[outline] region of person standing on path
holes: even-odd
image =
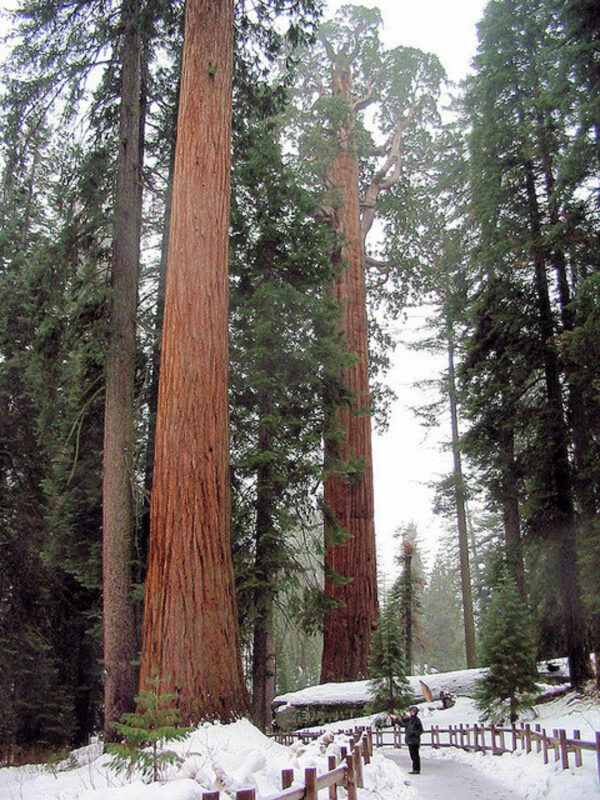
[[[420,774],[420,739],[423,732],[423,726],[418,714],[418,710],[416,706],[411,706],[409,710],[410,716],[404,717],[399,721],[395,714],[390,714],[393,724],[399,724],[405,727],[405,740],[408,746],[413,768],[409,774]]]

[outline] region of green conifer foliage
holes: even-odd
[[[243,108],[244,126],[235,131],[235,155],[233,173],[230,344],[231,372],[230,381],[234,530],[242,633],[253,638],[254,719],[263,728],[270,718],[270,701],[258,697],[273,693],[273,607],[281,590],[295,581],[300,570],[297,553],[302,535],[316,510],[316,492],[322,473],[323,398],[335,391],[335,378],[342,355],[334,332],[338,306],[323,294],[323,283],[330,271],[329,232],[318,220],[316,204],[282,154],[274,100],[276,92],[264,87],[255,97],[255,108]]]
[[[413,697],[405,673],[405,639],[400,610],[397,601],[389,596],[381,611],[378,626],[372,636],[370,662],[371,678],[368,685],[373,697],[368,706],[369,713],[383,711],[400,713],[408,708]]]
[[[422,607],[423,623],[422,645],[418,650],[420,663],[441,672],[465,668],[464,628],[462,623],[461,612],[460,586],[456,554],[446,547],[436,558],[423,593]]]
[[[167,768],[178,761],[178,754],[164,747],[168,742],[180,740],[186,737],[193,728],[181,726],[176,694],[162,694],[160,677],[156,671],[151,681],[151,689],[142,691],[136,698],[137,712],[124,714],[119,723],[115,723],[115,729],[123,741],[107,744],[107,752],[116,757],[110,766],[118,773],[125,771],[128,775],[135,771],[139,773],[145,782],[158,781],[163,777]]]
[[[508,718],[511,723],[516,721],[520,712],[532,706],[536,687],[536,654],[529,611],[521,599],[514,583],[504,569],[502,577],[495,588],[482,626],[480,656],[482,664],[488,668],[485,675],[478,684],[476,691],[476,702],[483,715],[484,719],[499,722]]]

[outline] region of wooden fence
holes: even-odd
[[[572,738],[568,738],[565,729],[554,729],[551,736],[537,723],[533,728],[527,723],[508,728],[480,725],[458,725],[445,728],[434,726],[424,731],[421,744],[435,748],[453,747],[498,755],[520,749],[528,753],[534,751],[543,754],[544,763],[548,764],[552,755],[554,761],[560,761],[563,769],[569,769],[569,754],[574,753],[574,767],[582,767],[584,751],[595,752],[600,781],[600,732],[595,732],[595,742],[582,741],[579,730],[574,730]],[[328,788],[328,800],[337,800],[337,787],[346,788],[348,800],[357,800],[356,788],[363,788],[363,765],[370,763],[374,747],[390,746],[402,748],[403,729],[385,729],[355,728],[354,730],[338,731],[349,736],[348,747],[341,747],[341,757],[338,764],[334,755],[328,756],[328,771],[318,776],[315,767],[305,769],[304,784],[292,789],[294,770],[284,769],[281,776],[282,791],[264,800],[318,800],[318,791]],[[321,730],[274,734],[274,738],[280,743],[288,746],[298,740],[307,743],[322,736],[325,732]],[[255,800],[255,789],[249,789],[236,792],[236,800]],[[219,800],[219,791],[202,794],[203,800]]]
[[[528,723],[508,728],[480,725],[458,725],[445,728],[434,726],[424,732],[422,745],[436,748],[453,747],[498,755],[520,749],[527,753],[542,752],[545,765],[551,760],[560,761],[563,769],[569,769],[569,754],[574,754],[574,767],[582,767],[584,751],[595,752],[599,779],[600,782],[600,732],[595,732],[595,742],[583,741],[579,730],[574,730],[570,739],[564,729],[554,729],[551,735],[537,723],[533,727]],[[376,746],[391,745],[395,747],[402,747],[402,730],[393,730],[376,730],[374,736]]]
[[[329,800],[337,800],[337,790],[339,786],[346,789],[348,800],[357,800],[356,788],[363,788],[363,764],[369,764],[373,753],[373,737],[370,729],[359,728],[345,732],[350,734],[348,746],[340,748],[341,756],[339,764],[335,755],[328,756],[328,771],[318,776],[315,767],[305,769],[303,785],[292,789],[294,770],[284,768],[281,775],[282,791],[264,800],[317,800],[319,790],[327,788]],[[320,736],[325,732],[318,733],[278,734],[275,738],[282,743],[289,744],[298,739],[307,742]],[[236,791],[236,800],[255,800],[255,789]],[[203,800],[219,800],[219,792],[207,792],[202,795]]]

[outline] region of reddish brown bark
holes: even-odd
[[[342,380],[352,395],[351,406],[338,409],[335,416],[343,437],[339,447],[329,440],[325,442],[325,466],[324,501],[328,510],[350,536],[343,544],[332,543],[327,523],[325,533],[327,571],[352,580],[341,586],[326,573],[325,593],[339,604],[326,613],[324,623],[324,642],[321,682],[354,680],[367,675],[371,635],[378,617],[371,438],[365,275],[365,258],[360,216],[358,159],[352,147],[350,131],[340,134],[339,148],[331,173],[333,192],[339,199],[335,225],[343,267],[335,282],[334,293],[342,307],[342,329],[348,350],[356,356],[356,362],[342,371]],[[350,75],[348,67],[337,64],[334,76],[334,93],[350,98]],[[335,466],[356,459],[360,470],[350,479],[339,476]]]
[[[183,721],[219,718],[226,722],[247,712],[247,697],[242,671],[231,553],[228,468],[229,438],[227,396],[228,348],[227,325],[228,301],[228,233],[233,47],[233,0],[215,3],[204,0],[188,0],[187,6],[169,250],[156,435],[155,467],[151,507],[150,547],[146,588],[140,687],[147,689],[153,668],[158,668],[164,690],[177,692]]]
[[[104,643],[105,738],[109,741],[115,738],[114,722],[133,709],[136,685],[134,608],[131,593],[134,520],[132,485],[134,438],[133,410],[135,355],[135,336],[140,234],[140,38],[135,26],[137,0],[125,0],[123,7],[124,41],[123,54],[118,172],[115,199],[115,226],[113,251],[110,340],[106,363],[106,395],[103,478],[103,608]]]

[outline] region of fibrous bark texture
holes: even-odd
[[[372,462],[365,277],[365,258],[361,228],[359,200],[358,161],[348,136],[340,138],[340,146],[331,171],[332,184],[339,200],[335,222],[336,234],[341,250],[342,268],[335,281],[334,293],[342,308],[342,330],[348,350],[356,356],[356,362],[342,370],[342,379],[352,396],[351,405],[337,409],[337,425],[342,434],[341,443],[325,442],[325,467],[324,500],[327,511],[350,536],[341,544],[333,543],[327,521],[325,531],[326,561],[325,593],[339,604],[325,615],[321,682],[354,680],[367,676],[371,635],[378,617]],[[334,92],[350,95],[349,73],[342,70],[334,81]],[[350,478],[338,474],[335,465],[350,461],[357,465],[358,471]],[[342,584],[335,580],[335,575],[351,580]]]
[[[163,690],[176,692],[183,721],[218,719],[228,721],[247,712],[247,698],[242,671],[231,553],[228,463],[229,438],[227,396],[228,348],[227,325],[228,303],[228,243],[233,43],[233,0],[212,3],[207,0],[188,0],[187,6],[163,331],[150,532],[150,547],[146,585],[141,674],[141,688],[148,688],[152,670],[158,668]]]
[[[125,0],[123,7],[124,38],[122,74],[120,134],[117,183],[115,197],[115,222],[112,269],[110,340],[106,363],[106,393],[103,480],[103,589],[105,737],[108,742],[117,735],[112,724],[133,709],[136,685],[134,608],[131,594],[134,521],[132,484],[134,439],[133,411],[135,356],[135,336],[140,235],[140,42],[134,19],[138,0]]]

